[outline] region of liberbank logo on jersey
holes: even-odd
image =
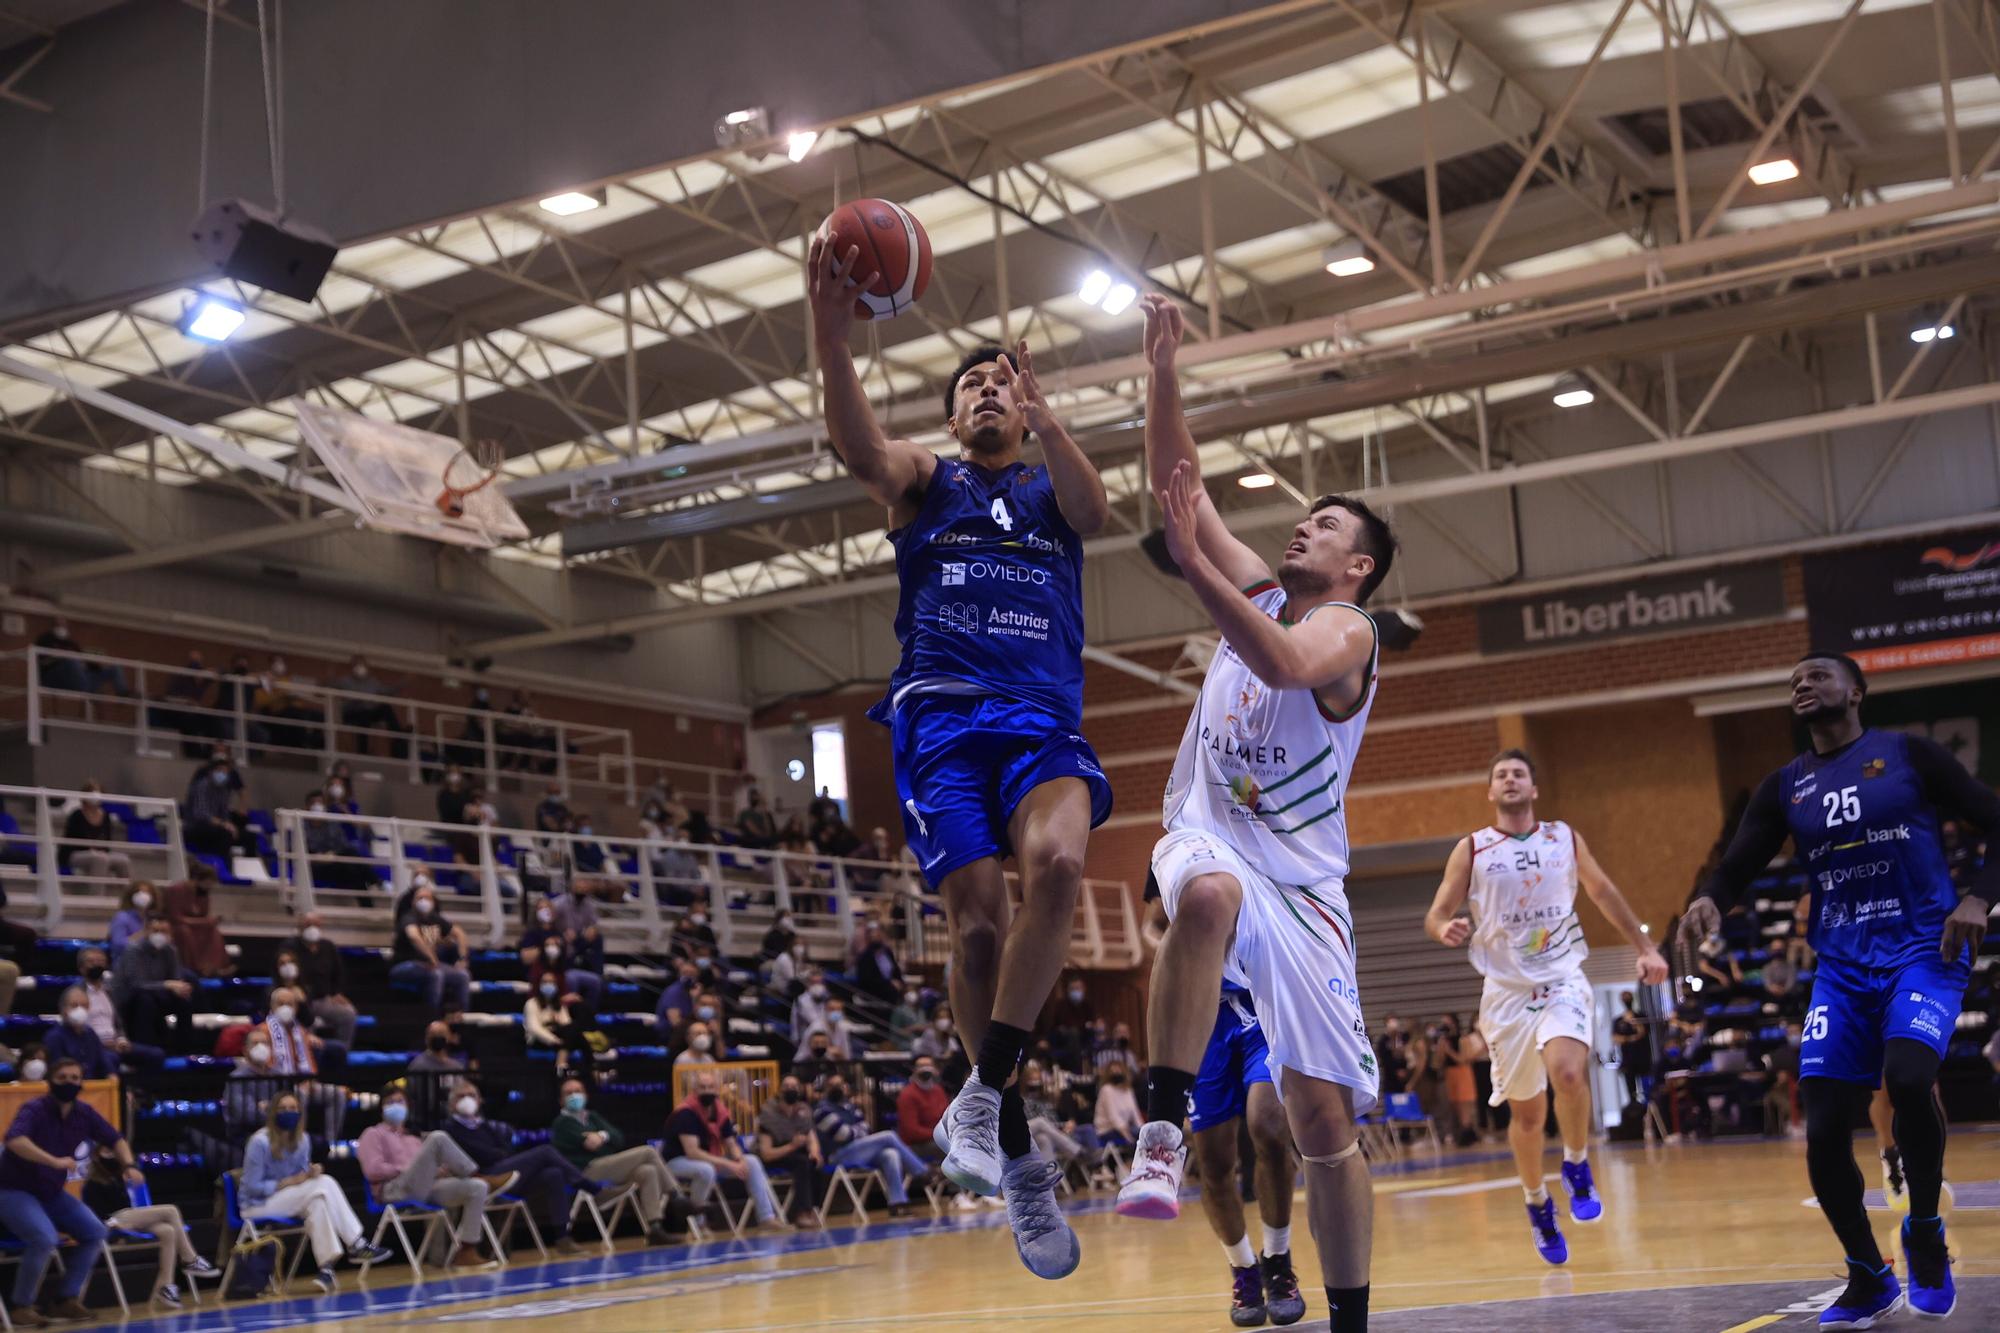
[[[1490,655],[1613,640],[1640,635],[1691,631],[1781,615],[1785,609],[1781,565],[1766,561],[1709,574],[1672,575],[1578,589],[1551,596],[1511,599],[1482,604],[1477,611],[1480,651]]]

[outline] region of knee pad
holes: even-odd
[[[1361,1148],[1358,1137],[1345,1148],[1334,1153],[1323,1155],[1302,1155],[1302,1160],[1307,1163],[1325,1166],[1334,1166],[1342,1161],[1359,1153]]]

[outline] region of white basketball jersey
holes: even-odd
[[[1490,980],[1522,986],[1542,986],[1578,974],[1588,951],[1575,909],[1578,880],[1574,836],[1565,823],[1545,821],[1526,834],[1514,835],[1489,827],[1472,835],[1472,862],[1469,904],[1474,930],[1467,943],[1473,965]]]
[[[1254,675],[1225,639],[1212,660],[1179,749],[1164,797],[1164,824],[1169,831],[1196,829],[1222,838],[1254,868],[1277,883],[1303,887],[1347,875],[1349,859],[1344,797],[1374,696],[1379,646],[1372,650],[1360,701],[1342,717],[1329,714],[1311,689],[1274,690]],[[1286,598],[1275,582],[1247,590],[1257,608],[1282,623]],[[1314,612],[1346,603],[1326,603]]]

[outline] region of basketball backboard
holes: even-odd
[[[464,495],[462,515],[456,518],[441,511],[437,502],[449,476],[454,485],[465,485],[470,469],[457,439],[298,399],[294,401],[302,436],[337,482],[353,498],[364,521],[373,528],[462,545],[487,548],[532,535],[497,485]]]

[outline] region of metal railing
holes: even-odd
[[[136,753],[152,753],[158,743],[228,743],[243,766],[273,755],[303,756],[325,769],[338,760],[373,756],[378,744],[390,762],[406,765],[411,782],[423,785],[427,773],[455,763],[496,791],[505,775],[529,781],[553,778],[567,790],[593,790],[637,803],[643,769],[670,776],[685,801],[717,820],[728,816],[736,789],[748,779],[740,772],[682,761],[634,755],[631,731],[365,692],[111,656],[31,646],[8,654],[24,664],[21,714],[31,744],[42,745],[51,727],[131,735]],[[261,712],[253,703],[261,687],[271,704]]]
[[[168,798],[0,785],[0,800],[19,829],[15,832],[0,831],[0,880],[33,879],[44,932],[62,925],[67,910],[115,911],[131,878],[185,879],[187,866],[177,803]],[[59,830],[71,807],[86,799],[99,801],[110,811],[130,810],[135,819],[159,821],[158,840],[133,840],[128,822],[123,836],[103,839],[70,839]],[[128,864],[130,876],[79,870],[73,864],[91,851]],[[70,852],[71,869],[62,868],[63,852]],[[32,804],[32,813],[21,810],[24,801]]]

